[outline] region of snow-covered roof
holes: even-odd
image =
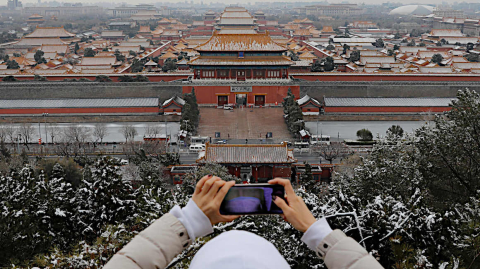
[[[297,100],[297,102],[300,106],[304,104],[305,104],[311,100],[313,102],[319,106],[321,106],[319,102],[315,99],[310,97],[311,96],[306,95],[305,96]]]
[[[224,12],[221,16],[221,18],[252,18],[252,16],[246,11],[242,12],[238,12],[234,11],[232,12]]]
[[[90,108],[99,107],[158,107],[158,98],[111,98],[107,99],[20,99],[16,100],[0,99],[0,109],[15,108],[75,108],[80,107],[85,108],[92,107]]]
[[[84,57],[79,65],[82,66],[92,66],[107,65],[111,65],[115,64],[116,60],[116,57],[114,56],[97,56],[95,57]]]
[[[267,33],[263,34],[260,33],[256,34],[220,34],[214,33],[210,39],[205,43],[195,48],[198,51],[286,51],[286,48],[275,43]]]
[[[221,25],[254,25],[254,19],[252,18],[221,18],[221,19],[218,24]]]
[[[23,38],[19,41],[11,45],[16,46],[35,46],[50,45],[54,44],[59,45],[63,45],[65,44],[60,38],[56,37],[52,38]]]
[[[37,27],[34,31],[26,36],[26,37],[31,38],[46,38],[51,37],[68,38],[73,37],[76,35],[66,31],[63,27]]]
[[[406,5],[394,9],[388,14],[393,15],[428,15],[432,13],[433,13],[434,8],[433,6],[421,5]]]
[[[375,43],[376,41],[376,39],[374,38],[333,38],[333,42],[336,43]]]
[[[188,63],[191,65],[228,65],[239,66],[244,65],[242,66],[249,65],[291,65],[294,63],[290,59],[285,56],[269,56],[261,57],[263,56],[258,56],[243,58],[234,58],[226,56],[215,56],[211,57],[207,56],[200,56],[192,60]]]
[[[306,130],[303,129],[299,131],[300,135],[302,136],[300,137],[305,137],[310,136],[310,133]]]
[[[456,98],[337,98],[325,97],[325,107],[330,107],[392,107],[446,107]]]
[[[207,162],[224,163],[265,163],[269,164],[278,163],[291,163],[295,162],[292,152],[288,150],[287,145],[278,145],[274,144],[268,145],[240,145],[242,144],[234,145],[228,144],[224,145],[210,144],[206,144],[205,154],[196,162],[203,163]]]
[[[175,96],[163,102],[162,106],[165,106],[172,102],[174,102],[183,106],[184,104],[185,106],[185,100],[176,95]]]
[[[103,31],[101,34],[102,37],[124,37],[123,31]]]
[[[463,36],[462,32],[458,29],[432,29],[430,33],[431,36],[446,37],[461,37]]]
[[[253,29],[223,29],[219,31],[219,34],[257,34],[257,32]]]

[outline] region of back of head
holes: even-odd
[[[290,267],[283,257],[273,245],[263,238],[249,232],[243,231],[230,231],[222,234],[207,243],[200,249],[191,262],[190,269],[256,269],[260,268],[267,269],[289,269]]]

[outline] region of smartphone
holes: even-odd
[[[264,184],[237,184],[230,188],[223,201],[220,207],[220,213],[223,215],[240,215],[263,214],[283,214],[283,212],[273,201],[273,197],[276,196],[283,199],[285,194],[284,187],[280,185]]]

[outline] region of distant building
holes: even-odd
[[[464,11],[460,10],[455,10],[451,8],[445,7],[441,7],[433,10],[433,14],[437,17],[459,18],[466,18]]]
[[[185,100],[177,96],[175,96],[165,101],[162,105],[161,112],[162,110],[165,115],[181,115],[182,113],[183,106],[185,105]]]
[[[346,16],[359,15],[363,13],[363,9],[359,7],[355,4],[332,4],[330,5],[318,5],[306,6],[306,15],[325,16]]]
[[[292,62],[290,59],[282,54],[287,51],[287,48],[279,45],[274,42],[267,33],[263,34],[258,34],[249,32],[243,33],[236,32],[226,34],[214,33],[212,37],[205,43],[195,48],[201,55],[194,58],[188,63],[194,70],[194,79],[235,79],[241,81],[248,79],[288,78],[288,69]]]
[[[349,27],[361,29],[371,29],[378,28],[376,24],[370,21],[355,21],[349,25]]]
[[[130,6],[122,6],[114,8],[108,9],[107,11],[107,15],[111,17],[121,18],[130,17],[142,11],[155,11],[155,15],[156,14],[160,16],[170,16],[170,9],[166,7],[163,7],[159,9],[154,6],[155,5],[143,4],[138,4],[140,5]]]
[[[216,24],[218,29],[228,28],[229,29],[253,29],[256,25],[255,21],[253,17],[245,8],[241,7],[227,7],[224,12],[220,15],[220,19]]]
[[[7,7],[10,10],[16,10],[20,8],[22,8],[22,6],[23,6],[21,1],[15,0],[8,0]]]
[[[216,18],[216,14],[215,12],[210,10],[211,11],[206,12],[204,16],[204,21],[209,21],[213,22]]]
[[[322,107],[322,106],[319,101],[307,95],[305,95],[305,96],[297,100],[297,102],[302,110],[302,114],[305,115],[319,115],[321,111]]]
[[[254,14],[254,18],[258,21],[265,21],[266,19],[265,13],[262,11],[256,11]]]
[[[48,7],[40,7],[36,6],[34,7],[25,7],[22,9],[22,13],[28,16],[36,14],[41,15],[45,17],[49,17],[53,16],[57,17],[75,16],[82,15],[89,15],[100,14],[104,12],[102,8],[98,6],[70,6]]]
[[[480,36],[480,20],[476,19],[477,20],[469,19],[465,19],[463,31],[464,31],[464,34],[472,36]]]
[[[0,46],[5,48],[24,49],[28,49],[44,45],[63,45],[68,44],[75,38],[75,34],[67,32],[63,27],[40,27],[36,26],[38,27],[31,33],[25,36],[20,40],[12,43],[4,44],[0,45]]]
[[[127,30],[132,28],[136,26],[135,22],[129,22],[115,21],[108,24],[109,28],[109,29],[114,30]]]
[[[101,34],[102,39],[106,40],[115,41],[121,41],[125,39],[126,35],[121,30],[119,31],[103,31]]]
[[[276,177],[290,178],[292,173],[292,164],[297,162],[293,155],[293,150],[289,149],[286,144],[274,145],[220,145],[207,143],[205,151],[199,152],[199,157],[196,162],[200,165],[208,163],[217,163],[227,168],[229,173],[245,181],[264,183]]]
[[[27,24],[32,25],[36,25],[43,24],[45,22],[44,17],[38,14],[35,14],[31,16],[26,20]]]
[[[405,16],[424,15],[428,15],[433,13],[434,8],[433,6],[423,5],[406,5],[394,9],[390,11],[389,15],[400,15]]]

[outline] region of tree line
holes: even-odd
[[[355,155],[348,158],[337,169],[331,184],[326,186],[312,179],[308,166],[296,189],[316,218],[325,216],[332,228],[342,230],[357,240],[386,268],[480,268],[480,131],[480,95],[473,90],[458,91],[457,99],[451,102],[451,111],[437,115],[435,119],[411,133],[402,133],[392,127],[385,138],[374,145],[371,154],[362,158]],[[0,239],[3,248],[0,252],[0,266],[67,268],[100,268],[136,234],[176,204],[184,206],[192,194],[197,181],[204,175],[215,174],[225,179],[238,180],[231,176],[226,168],[214,163],[208,164],[185,176],[183,185],[168,187],[160,169],[164,164],[158,159],[140,151],[132,160],[135,167],[121,167],[115,159],[103,158],[92,160],[87,158],[75,159],[81,168],[74,173],[62,162],[50,160],[48,166],[41,160],[34,164],[27,160],[4,162],[4,157],[0,157],[0,168],[5,165],[9,170],[0,170],[0,206],[3,210],[0,216]],[[228,225],[217,224],[213,234],[200,239],[177,257],[171,268],[187,268],[194,254],[207,242],[222,232],[234,229],[251,231],[265,238],[277,247],[292,268],[326,268],[313,252],[301,243],[301,234],[277,216],[245,216]]]

